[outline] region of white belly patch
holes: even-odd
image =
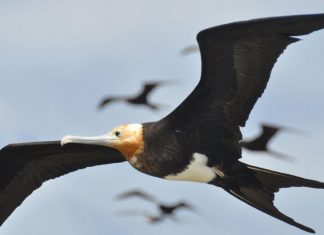
[[[172,174],[165,177],[163,178],[170,180],[187,181],[191,181],[207,183],[208,182],[215,178],[216,174],[215,169],[211,167],[207,166],[208,158],[204,155],[199,153],[195,153],[193,154],[193,158],[192,160],[185,170],[177,174]]]

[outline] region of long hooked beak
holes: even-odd
[[[112,142],[116,140],[116,137],[112,135],[107,134],[107,135],[96,136],[94,137],[89,137],[73,136],[69,135],[62,138],[61,142],[61,146],[62,146],[69,143],[90,144],[88,145],[101,145],[111,147],[112,143]]]

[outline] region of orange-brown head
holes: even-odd
[[[131,162],[133,157],[135,157],[139,155],[143,152],[144,148],[143,135],[143,128],[141,124],[125,124],[114,128],[109,132],[101,136],[93,137],[68,136],[66,136],[62,139],[61,143],[62,147],[64,144],[71,143],[89,144],[96,145],[101,145],[117,149],[124,155],[127,160]]]

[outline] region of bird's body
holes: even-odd
[[[90,145],[101,145],[107,148],[108,153],[115,149],[120,152],[119,161],[124,158],[134,167],[143,173],[164,179],[194,181],[212,184],[220,187],[232,195],[250,205],[274,217],[308,232],[315,232],[311,228],[304,226],[283,214],[273,205],[274,193],[278,192],[280,188],[299,186],[318,188],[324,188],[324,183],[248,165],[239,161],[242,155],[241,147],[239,142],[241,138],[240,126],[244,126],[249,114],[257,100],[262,94],[267,84],[273,66],[279,56],[288,45],[298,41],[294,36],[304,35],[317,30],[324,28],[324,14],[268,18],[228,24],[204,30],[197,35],[202,61],[202,74],[199,83],[190,95],[171,113],[157,122],[122,125],[99,137],[85,137],[67,136],[62,139],[63,150],[56,149],[64,152],[65,145],[76,143]],[[29,194],[37,187],[32,185],[25,189],[25,195]],[[10,155],[24,155],[23,151],[13,149]],[[21,164],[24,171],[32,163],[25,160]],[[86,162],[89,166],[95,165],[98,156],[94,156],[94,163]],[[67,163],[75,170],[77,162]],[[10,176],[6,183],[14,181],[16,177]],[[43,161],[54,154],[45,154]],[[49,178],[37,175],[43,181]],[[9,192],[5,197],[11,196],[15,192]],[[16,204],[20,204],[24,199],[20,198]],[[42,172],[48,173],[46,167]],[[3,149],[0,155],[1,160],[3,153]],[[16,208],[12,206],[8,211]],[[67,168],[66,173],[72,170]],[[59,176],[53,173],[52,177]],[[114,151],[113,160],[116,157]]]
[[[190,208],[187,204],[183,202],[180,202],[173,205],[170,205],[162,204],[159,206],[160,210],[165,214],[173,214],[175,210],[176,210],[180,208]]]

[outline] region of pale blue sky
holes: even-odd
[[[97,0],[41,0],[11,1],[1,0],[0,6],[0,75],[2,84],[0,88],[0,142],[1,146],[14,142],[29,141],[57,140],[68,134],[89,136],[102,134],[118,124],[151,121],[163,117],[182,101],[197,84],[200,74],[200,59],[197,53],[182,58],[179,51],[184,47],[195,43],[195,36],[201,29],[234,21],[271,16],[324,12],[324,2],[320,0],[290,0],[280,1],[252,0],[240,1],[233,0],[205,1],[183,0],[164,1],[132,0],[111,1]],[[306,233],[268,216],[244,204],[218,188],[208,185],[186,182],[170,182],[145,175],[133,170],[127,163],[85,169],[46,183],[23,203],[0,228],[0,235],[102,234],[204,234],[304,234]],[[247,127],[243,129],[244,134],[249,137],[257,133],[260,121],[295,127],[309,132],[309,136],[298,136],[287,133],[280,134],[270,147],[296,157],[297,161],[293,164],[272,159],[264,155],[257,155],[244,152],[244,162],[301,176],[324,181],[322,148],[324,109],[323,100],[324,30],[305,37],[302,41],[289,47],[276,65],[266,91],[251,114]],[[185,221],[179,225],[169,221],[157,226],[151,226],[141,217],[120,217],[115,214],[126,208],[144,208],[154,210],[151,205],[135,199],[124,203],[114,201],[115,195],[131,188],[142,188],[167,202],[185,199],[201,210],[201,216],[184,212],[179,214]],[[324,232],[323,218],[324,214],[324,190],[306,189],[288,189],[277,194],[276,204],[284,213],[313,228],[320,234]],[[106,94],[127,94],[137,92],[144,80],[177,79],[178,84],[163,87],[151,96],[154,101],[168,105],[164,110],[153,113],[144,108],[136,108],[120,104],[114,105],[101,112],[96,111],[97,102]]]

